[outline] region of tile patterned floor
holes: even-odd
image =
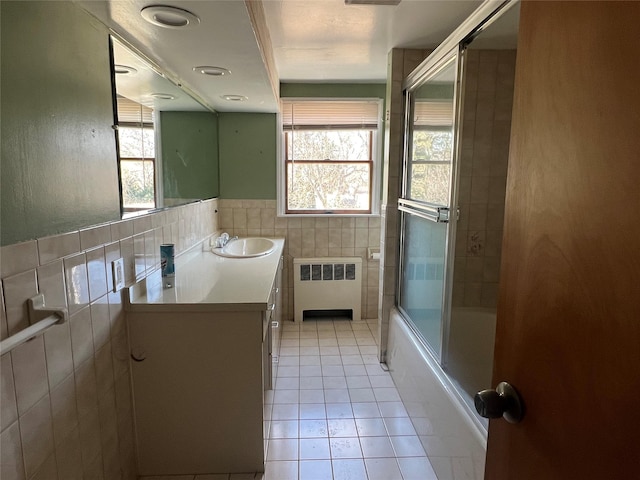
[[[268,392],[265,407],[265,433],[268,439],[265,474],[197,475],[153,477],[154,480],[437,480],[436,475],[390,375],[378,362],[376,340],[377,322],[356,322],[338,319],[319,319],[300,323],[284,322],[274,389]]]
[[[284,323],[275,387],[268,397],[265,413],[268,442],[266,470],[262,480],[423,480],[437,479],[391,377],[378,362],[376,340],[377,322],[355,322],[337,319],[321,319],[300,324],[289,322]]]

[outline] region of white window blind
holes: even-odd
[[[147,107],[125,97],[119,96],[117,98],[117,113],[118,123],[153,124],[153,109]]]
[[[379,122],[379,101],[357,100],[350,101],[336,100],[282,100],[282,114],[283,126],[285,130],[306,129],[316,130],[321,129],[343,129],[354,128],[377,129]]]
[[[312,214],[317,215],[332,214],[370,214],[378,211],[378,187],[379,130],[382,123],[381,99],[359,98],[312,98],[287,98],[281,100],[281,114],[283,129],[283,181],[281,211],[287,214]]]
[[[423,126],[453,126],[453,103],[450,101],[423,100],[417,99],[414,106],[414,125],[418,127]]]

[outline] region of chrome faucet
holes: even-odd
[[[238,238],[238,236],[230,237],[228,233],[225,232],[215,239],[215,248],[221,248],[231,241],[239,239]]]
[[[225,246],[228,243],[229,239],[229,234],[225,232],[220,236],[215,239],[215,248],[221,248]]]

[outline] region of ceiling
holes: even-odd
[[[403,0],[398,6],[345,5],[343,0],[300,0],[270,1],[266,0],[264,6],[279,76],[282,81],[346,81],[385,82],[388,52],[394,47],[411,48],[434,48],[446,38],[448,34],[478,7],[481,1],[419,0]]]
[[[156,64],[175,83],[183,85],[210,108],[219,111],[275,112],[278,108],[277,98],[272,89],[258,37],[244,0],[169,0],[158,2],[151,0],[75,0],[78,4],[114,31],[118,36]],[[383,82],[386,78],[387,54],[391,48],[434,48],[481,4],[481,0],[402,0],[398,6],[345,5],[344,0],[262,0],[265,21],[276,67],[276,77],[283,82]],[[191,28],[175,29],[159,27],[145,21],[139,13],[143,8],[157,3],[179,7],[198,16],[201,22]],[[214,77],[194,72],[193,66],[208,65],[223,67],[231,71],[230,75]],[[248,98],[243,102],[223,100],[222,95],[241,95]]]

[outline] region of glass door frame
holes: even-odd
[[[453,284],[453,266],[456,237],[456,228],[458,213],[458,178],[460,151],[460,133],[462,128],[461,115],[464,74],[463,67],[465,63],[463,53],[465,48],[461,43],[456,45],[418,75],[409,76],[407,80],[412,82],[405,85],[403,91],[405,107],[404,112],[403,141],[403,161],[400,194],[398,199],[399,223],[399,244],[398,269],[396,279],[396,307],[405,320],[406,323],[426,349],[443,368],[446,364],[449,333],[449,322],[451,311],[451,296]],[[406,198],[407,196],[409,167],[412,153],[413,137],[412,121],[414,112],[413,92],[448,66],[452,60],[455,66],[453,105],[453,121],[452,126],[453,138],[448,208]],[[445,239],[445,257],[440,326],[440,352],[436,351],[415,327],[409,316],[400,305],[404,267],[406,215],[414,215],[438,223],[448,223]]]
[[[461,148],[459,141],[461,128],[461,113],[464,103],[463,97],[467,51],[466,47],[470,42],[511,8],[520,4],[520,0],[498,0],[494,2],[485,1],[466,19],[412,72],[403,81],[403,92],[405,103],[404,119],[403,156],[406,155],[408,143],[407,129],[412,114],[407,92],[417,87],[417,83],[425,78],[425,76],[434,74],[434,69],[453,51],[458,50],[458,94],[456,98],[459,102],[455,110],[456,120],[459,124],[454,131],[456,135],[455,159],[459,159]],[[483,441],[487,440],[487,424],[480,419],[474,408],[467,403],[458,386],[444,369],[448,353],[449,321],[443,327],[443,344],[441,356],[436,356],[419,335],[415,334],[416,343],[424,346],[424,353],[437,364],[431,366],[438,379],[448,393],[455,398],[471,420]],[[404,243],[404,214],[399,211],[398,232],[399,244],[397,252],[399,254],[396,275],[396,308],[405,319],[405,323],[414,334],[416,330],[398,305],[400,290],[402,258]],[[456,236],[456,227],[449,228],[447,250],[448,260],[453,258]],[[453,271],[451,266],[444,273],[449,276],[443,292],[452,291]],[[452,187],[451,195],[455,202],[450,205],[457,205],[458,187],[456,182]],[[458,175],[459,164],[457,160],[454,166],[456,175]],[[457,211],[452,211],[450,216],[457,219]],[[402,176],[406,176],[406,168],[403,162]],[[451,307],[450,302],[446,314],[450,317]],[[404,188],[404,178],[400,178],[403,182],[400,188]]]

